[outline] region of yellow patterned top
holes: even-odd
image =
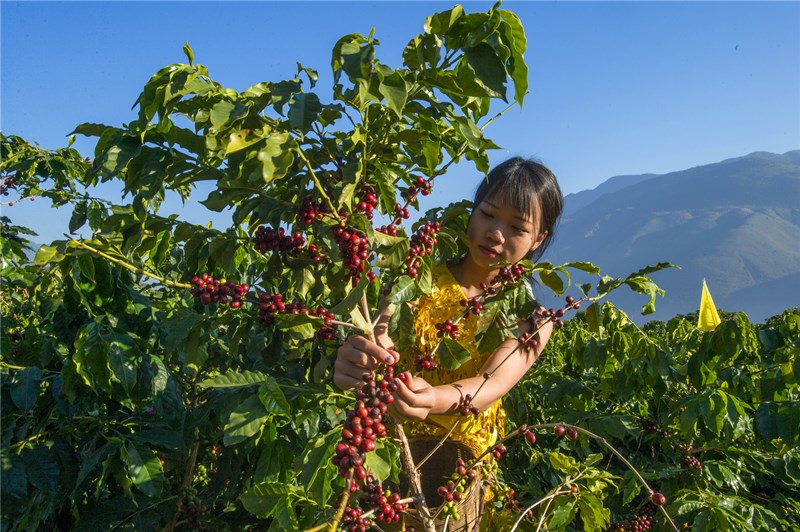
[[[431,295],[422,297],[417,301],[415,313],[415,346],[406,354],[405,361],[411,364],[416,356],[430,354],[439,342],[438,331],[435,326],[460,315],[464,309],[460,302],[466,298],[462,289],[445,264],[434,266],[433,275],[433,289]],[[404,423],[407,436],[424,436],[441,437],[445,435],[456,420],[461,419],[450,437],[468,446],[478,454],[494,444],[504,433],[506,413],[502,406],[502,401],[498,400],[490,407],[477,415],[464,416],[444,415],[430,415],[425,421],[408,421]],[[457,340],[471,353],[471,359],[453,371],[442,368],[422,372],[420,376],[433,386],[450,383],[464,378],[477,376],[491,353],[479,353],[475,337],[478,316],[471,315],[459,323],[460,330]]]

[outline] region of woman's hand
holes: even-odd
[[[385,349],[361,336],[354,335],[347,338],[337,352],[337,356],[334,366],[334,383],[343,390],[347,390],[359,387],[363,384],[364,380],[363,376],[372,372],[382,364],[392,365],[400,359],[397,352]]]
[[[394,395],[394,402],[389,406],[389,410],[392,415],[403,420],[423,420],[427,418],[436,403],[436,389],[420,377],[414,378],[409,372],[405,372],[396,379],[397,389]]]

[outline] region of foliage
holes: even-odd
[[[729,314],[719,327],[707,333],[696,329],[696,321],[678,316],[660,327],[639,329],[622,311],[608,304],[591,306],[553,335],[548,353],[528,374],[506,401],[515,422],[531,424],[561,421],[583,427],[603,437],[638,468],[645,478],[667,496],[667,509],[679,525],[696,530],[791,530],[800,526],[797,513],[800,508],[800,356],[800,313],[791,308],[761,324],[751,324],[745,314]],[[553,504],[550,529],[561,530],[577,512],[583,495],[599,498],[610,511],[612,522],[623,522],[648,505],[649,497],[622,463],[612,459],[598,462],[598,444],[588,439],[546,441],[544,446],[528,448],[521,444],[512,448],[505,475],[521,499],[537,499],[560,481],[569,479],[580,487],[578,499],[562,497]],[[568,468],[552,457],[564,455],[570,462]],[[597,478],[600,473],[614,475],[616,482]]]
[[[424,32],[408,42],[401,67],[394,70],[376,59],[378,41],[371,35],[348,34],[334,45],[331,64],[335,82],[329,102],[315,92],[317,72],[299,65],[294,79],[259,83],[239,93],[213,80],[186,45],[188,63],[167,66],[149,79],[137,101],[138,117],[122,127],[80,124],[74,133],[97,138],[94,158],[88,161],[70,147],[48,152],[18,137],[2,135],[2,184],[23,199],[42,196],[73,209],[68,232],[85,231],[86,239],[66,238],[41,247],[28,261],[30,230],[2,219],[2,462],[3,530],[56,529],[303,529],[332,520],[344,482],[331,460],[352,395],[339,392],[331,385],[331,363],[346,327],[367,332],[372,326],[358,304],[365,299],[371,314],[385,303],[394,310],[390,328],[397,345],[409,345],[414,333],[409,301],[431,290],[431,265],[463,254],[469,205],[465,202],[430,211],[413,227],[403,226],[405,211],[457,161],[470,160],[480,173],[488,170],[487,150],[497,147],[482,132],[503,110],[488,119],[493,99],[521,103],[527,91],[526,40],[517,16],[496,6],[487,13],[465,13],[460,7],[428,17]],[[645,417],[652,407],[666,427],[675,423],[692,449],[711,447],[717,477],[692,484],[658,473],[681,516],[690,515],[706,497],[732,516],[746,498],[730,496],[731,470],[742,486],[795,487],[797,435],[787,421],[796,416],[797,322],[789,313],[755,335],[743,316],[722,326],[728,332],[701,337],[682,321],[667,326],[670,336],[647,338],[610,307],[593,307],[559,336],[526,385],[509,402],[518,421],[575,420],[619,443],[653,479],[649,457],[635,453],[635,430],[617,421],[596,425],[574,413],[603,411],[571,397],[588,397],[585,386],[615,395],[592,402],[614,412],[623,404]],[[616,469],[606,473],[584,448],[564,449],[548,458],[553,470],[531,455],[532,479],[526,494],[539,497],[561,481],[554,471],[576,467],[595,482],[569,510],[559,501],[546,513],[551,529],[621,512],[638,494],[621,501],[609,486]],[[529,290],[517,283],[488,301],[481,346],[491,350],[514,319],[535,306]],[[211,211],[231,213],[231,227],[217,230],[158,213],[170,193],[186,199],[203,185],[213,188],[202,204]],[[660,264],[619,279],[605,277],[581,290],[596,299],[623,285],[649,296],[646,313],[662,293],[647,275],[670,265]],[[559,295],[568,288],[570,268],[600,274],[592,264],[526,265]],[[379,479],[396,478],[400,463],[392,440],[382,440],[366,461]],[[202,273],[242,291],[244,304],[238,310],[220,296],[204,305],[200,292],[210,290]],[[435,221],[440,224],[432,250],[413,255],[414,232]],[[121,182],[125,194],[120,205],[90,195],[101,182]],[[755,458],[734,468],[726,461],[747,437]],[[792,522],[773,505],[752,519]],[[447,342],[448,365],[460,364],[458,341]],[[783,455],[788,457],[780,475],[767,471]],[[760,380],[737,372],[749,364]],[[648,388],[624,379],[632,371]],[[723,520],[711,511],[708,527]],[[682,407],[694,415],[669,414]],[[781,499],[796,508],[796,496]],[[738,467],[752,471],[739,480]],[[373,216],[387,223],[376,229]]]

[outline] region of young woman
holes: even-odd
[[[552,172],[540,163],[514,157],[494,168],[477,189],[467,231],[469,243],[466,255],[457,262],[439,265],[433,271],[434,287],[431,295],[420,298],[415,305],[415,346],[407,353],[397,353],[387,333],[389,315],[384,316],[376,329],[375,343],[361,336],[350,336],[338,351],[334,369],[334,383],[342,389],[351,389],[362,384],[362,375],[375,369],[382,364],[396,364],[402,360],[410,365],[416,355],[428,355],[439,340],[436,325],[463,313],[462,301],[482,293],[481,283],[490,284],[499,269],[498,263],[538,258],[552,239],[563,204],[562,193]],[[505,414],[500,399],[515,386],[540,355],[550,337],[553,324],[547,323],[538,331],[538,346],[518,349],[506,360],[519,344],[516,338],[509,338],[491,353],[480,353],[475,338],[477,316],[471,316],[461,322],[458,340],[471,353],[471,359],[453,372],[440,368],[416,377],[407,372],[399,376],[393,404],[389,407],[393,417],[403,420],[407,436],[439,438],[448,433],[458,416],[457,412],[465,396],[475,397],[471,404],[481,410],[478,415],[462,418],[449,438],[466,446],[477,456],[503,436]],[[521,332],[532,330],[535,324],[526,321],[518,323]],[[484,384],[486,372],[492,372],[492,377]],[[440,483],[442,479],[428,479]]]

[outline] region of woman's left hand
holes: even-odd
[[[408,372],[403,372],[403,378],[396,377],[397,389],[394,395],[394,402],[389,406],[389,410],[392,415],[402,420],[425,420],[436,403],[436,392],[434,388],[421,377],[414,377]]]

